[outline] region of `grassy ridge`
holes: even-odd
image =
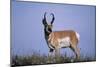
[[[29,56],[17,56],[17,55],[12,57],[11,61],[12,59],[11,65],[14,66],[19,66],[32,65],[37,65],[42,64],[40,65],[45,64],[49,64],[62,63],[67,63],[78,62],[82,62],[95,61],[96,59],[97,58],[87,57],[83,58],[82,55],[79,60],[75,60],[75,58],[73,62],[72,58],[73,59],[71,56],[70,58],[66,56],[66,54],[62,56],[58,57],[50,57],[45,55],[41,55],[37,53],[33,53],[33,55]]]

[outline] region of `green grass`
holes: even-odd
[[[11,65],[14,66],[19,66],[32,65],[38,65],[49,64],[53,64],[64,63],[68,63],[79,62],[83,62],[94,61],[97,59],[95,58],[89,57],[85,57],[81,56],[79,60],[74,59],[74,61],[71,60],[74,58],[70,57],[66,57],[68,56],[66,54],[62,56],[58,57],[50,57],[45,55],[41,55],[37,53],[33,53],[33,55],[29,56],[17,56],[19,55],[13,56],[11,60],[12,60]]]

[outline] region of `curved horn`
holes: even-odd
[[[46,15],[47,13],[45,11],[44,15],[44,19],[46,19]]]
[[[43,21],[42,19],[43,24],[47,24],[46,19],[46,13],[45,11],[44,16]]]
[[[51,14],[53,17],[51,23],[52,25],[55,19],[54,14],[52,12]]]

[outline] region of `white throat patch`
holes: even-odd
[[[46,30],[49,34],[50,32],[49,30],[48,32],[48,27],[47,25]]]

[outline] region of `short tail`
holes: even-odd
[[[79,33],[76,32],[76,34],[78,41],[80,40],[80,36]]]

